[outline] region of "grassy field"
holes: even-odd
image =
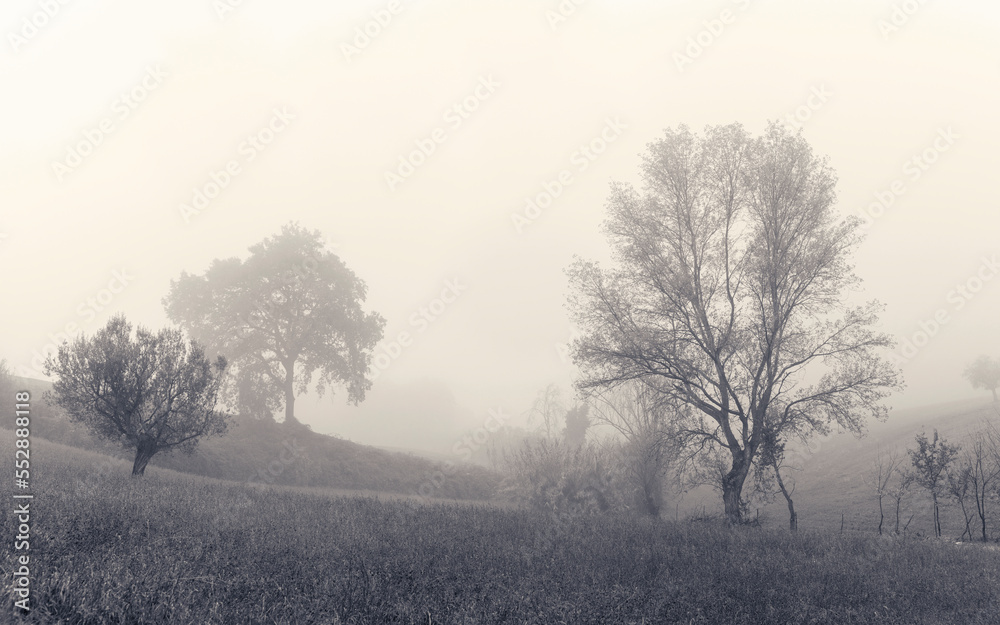
[[[32,613],[22,621],[36,623],[665,623],[996,624],[1000,619],[1000,553],[942,542],[902,541],[757,529],[731,530],[708,524],[676,523],[624,517],[567,518],[484,505],[412,505],[408,500],[327,494],[222,482],[151,468],[143,480],[130,480],[125,463],[37,439],[33,442],[32,565]],[[14,526],[10,505],[4,507],[5,581],[9,590]],[[9,431],[0,433],[3,449],[13,449]]]

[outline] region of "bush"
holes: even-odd
[[[524,503],[536,510],[544,510],[575,514],[589,514],[626,510],[628,506],[622,495],[625,491],[622,475],[614,455],[594,445],[571,446],[556,440],[541,439],[525,442],[522,447],[508,454],[505,461],[507,476],[501,486],[501,494],[510,499]]]

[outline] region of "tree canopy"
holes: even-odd
[[[967,367],[963,374],[966,379],[970,382],[975,389],[990,390],[992,393],[994,402],[998,402],[998,397],[997,390],[1000,385],[1000,359],[994,359],[985,355],[981,355]]]
[[[81,335],[71,343],[64,342],[56,356],[46,360],[46,374],[57,377],[48,395],[74,419],[87,425],[95,434],[136,449],[132,474],[136,476],[142,475],[149,460],[158,452],[175,448],[192,451],[202,436],[224,434],[228,416],[215,410],[218,391],[227,363],[221,355],[213,364],[206,358],[203,350],[195,341],[185,342],[181,330],[165,329],[155,333],[140,326],[133,337],[131,324],[121,315],[114,317],[91,338]]]
[[[316,391],[321,395],[332,385],[345,385],[350,403],[361,402],[372,383],[367,377],[375,345],[381,338],[385,321],[379,314],[362,310],[368,287],[334,254],[325,249],[321,234],[290,223],[279,233],[251,247],[249,259],[232,258],[214,261],[203,275],[184,274],[172,283],[164,304],[169,318],[217,353],[225,354],[235,367],[232,385],[227,389],[226,398],[241,411],[261,418],[284,406],[286,424],[299,424],[294,412],[295,395],[307,392],[316,378]]]
[[[608,270],[591,261],[577,260],[569,271],[572,293],[568,304],[583,335],[572,344],[573,361],[582,368],[578,386],[585,391],[613,387],[634,379],[646,380],[671,400],[689,409],[676,411],[677,431],[692,461],[723,455],[729,465],[719,480],[728,519],[741,522],[741,494],[746,477],[757,459],[765,431],[779,439],[827,432],[832,425],[860,434],[869,415],[880,419],[888,413],[880,401],[901,385],[898,372],[879,353],[893,342],[874,328],[880,307],[875,301],[861,306],[849,306],[847,296],[859,283],[848,260],[859,239],[857,218],[841,219],[835,208],[836,177],[825,159],[817,157],[803,138],[772,122],[762,136],[752,137],[738,124],[707,128],[702,137],[682,126],[650,144],[641,166],[643,192],[621,182],[612,185],[605,228],[614,252],[615,266]]]

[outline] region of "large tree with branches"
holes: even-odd
[[[853,307],[847,297],[858,283],[848,259],[859,240],[859,219],[841,219],[835,209],[835,175],[824,158],[817,157],[803,138],[773,122],[762,136],[752,137],[738,124],[708,128],[702,137],[682,126],[649,145],[642,165],[643,193],[622,182],[612,185],[605,228],[615,253],[616,266],[608,270],[593,262],[577,260],[569,271],[572,290],[569,304],[583,335],[573,343],[572,354],[582,373],[577,385],[584,390],[612,387],[634,379],[651,380],[671,399],[691,409],[676,413],[679,442],[691,461],[725,456],[728,469],[719,476],[726,516],[732,524],[742,522],[742,491],[767,435],[780,440],[827,432],[835,425],[860,435],[868,417],[884,418],[888,411],[881,401],[901,384],[898,371],[880,355],[893,341],[874,328],[880,306],[875,302]]]
[[[307,392],[314,382],[318,394],[339,383],[347,388],[349,402],[361,402],[372,383],[367,377],[376,343],[381,339],[385,320],[378,314],[361,310],[368,288],[339,257],[325,249],[321,234],[290,223],[280,233],[251,247],[249,259],[232,258],[214,261],[203,275],[182,274],[172,285],[164,301],[168,317],[213,351],[227,356],[235,370],[225,398],[242,412],[261,418],[272,418],[272,412],[284,406],[284,420],[289,425],[300,424],[294,413],[295,395]]]

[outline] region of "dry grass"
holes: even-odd
[[[710,524],[678,524],[615,516],[560,519],[526,511],[482,505],[412,506],[405,501],[306,493],[220,482],[154,469],[141,481],[130,480],[125,463],[103,467],[101,456],[37,440],[33,442],[34,488],[32,558],[32,623],[540,623],[939,624],[994,624],[1000,622],[1000,553],[940,543],[748,529],[732,530]],[[4,544],[12,545],[10,506],[5,506]],[[4,447],[11,450],[10,432],[0,432]],[[6,584],[12,562],[8,550],[4,562]]]

